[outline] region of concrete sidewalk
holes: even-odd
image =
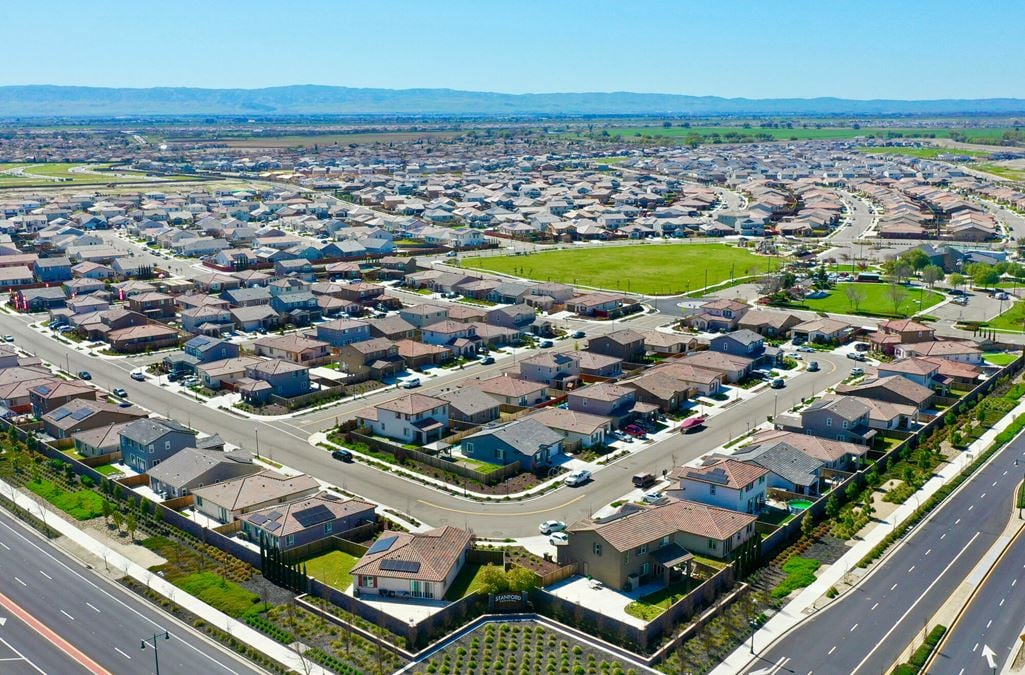
[[[309,662],[304,663],[293,650],[206,604],[141,566],[43,506],[4,481],[0,480],[0,493],[33,515],[37,515],[50,527],[89,553],[105,561],[111,566],[123,571],[127,575],[214,626],[219,628],[296,672],[320,675],[330,675],[329,671]]]
[[[931,496],[952,479],[993,442],[998,434],[1009,426],[1016,417],[1025,413],[1025,402],[1022,402],[989,429],[954,461],[946,465],[915,494],[880,522],[874,522],[858,533],[862,538],[839,559],[818,573],[815,582],[801,591],[754,634],[753,642],[755,651],[759,653],[807,618],[856,587],[859,580],[871,572],[857,567],[857,563],[890,532],[917,509],[920,503]],[[750,652],[752,642],[748,641],[732,653],[712,671],[712,675],[736,675],[751,666],[755,659]],[[851,588],[836,598],[822,602],[826,591],[850,575],[858,575],[859,579],[851,581]],[[876,565],[885,564],[885,555]],[[901,545],[903,539],[894,544],[894,548]]]

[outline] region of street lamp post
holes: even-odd
[[[258,428],[255,428],[256,449],[256,453],[258,458],[260,457],[259,440],[259,435]]]
[[[756,621],[750,619],[749,624],[752,630],[751,637],[750,652],[753,656],[756,653],[755,648],[755,634],[757,631],[758,625]]]
[[[161,636],[161,633],[156,633],[151,638],[143,639],[141,641],[141,649],[145,650],[148,645],[152,646],[154,652],[155,668],[155,674],[159,675],[158,641]],[[165,630],[162,635],[163,639],[169,640],[169,633]]]

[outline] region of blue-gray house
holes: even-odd
[[[499,426],[488,428],[464,438],[461,443],[461,450],[464,455],[470,458],[494,464],[506,465],[519,460],[523,469],[532,471],[550,464],[555,455],[561,452],[563,439],[562,435],[531,418],[524,418]]]
[[[120,447],[123,462],[142,474],[186,447],[194,447],[196,443],[196,432],[173,420],[147,418],[133,421],[120,430]]]
[[[238,357],[240,353],[240,345],[221,339],[208,336],[196,336],[185,343],[184,348],[185,353],[194,356],[201,364],[219,360]]]
[[[308,367],[300,365],[281,359],[270,359],[245,367],[245,377],[236,382],[236,389],[248,402],[256,404],[265,403],[272,395],[287,398],[309,393],[311,389]]]
[[[63,282],[72,279],[71,263],[67,257],[61,256],[60,257],[42,258],[37,259],[34,264],[34,273],[37,280],[41,282],[51,283],[56,282]]]

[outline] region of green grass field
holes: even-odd
[[[1014,362],[1018,357],[1018,355],[1004,352],[986,352],[983,356],[984,360],[990,364],[1002,367]]]
[[[402,143],[424,139],[447,140],[464,134],[466,132],[454,131],[425,131],[407,132],[367,132],[299,135],[233,137],[218,139],[205,139],[225,144],[230,147],[249,148],[274,148],[326,146],[337,145],[384,143]],[[181,138],[174,141],[181,142]]]
[[[857,151],[867,154],[875,154],[896,155],[914,157],[926,159],[935,159],[942,155],[960,155],[972,157],[988,157],[989,153],[982,151],[956,149],[937,147],[925,147],[921,148],[901,147],[861,147]]]
[[[906,289],[907,296],[895,310],[890,294],[890,284],[856,283],[840,283],[835,286],[825,298],[807,299],[791,306],[805,308],[820,312],[884,316],[907,316],[928,308],[942,301],[943,297],[940,293],[919,287]],[[864,298],[860,303],[856,312],[845,293],[845,288],[850,286],[856,287],[864,293]]]
[[[259,597],[236,583],[222,579],[218,574],[211,572],[200,572],[175,580],[174,584],[185,591],[230,616],[236,618],[257,614],[263,609],[263,605],[259,603]]]
[[[1016,332],[1022,332],[1025,325],[1025,302],[1017,302],[1010,308],[996,317],[987,321],[985,325],[991,328],[1007,331]]]
[[[451,601],[455,601],[467,596],[480,590],[482,583],[480,576],[481,572],[486,566],[478,563],[466,563],[460,571],[445,595],[445,600]]]
[[[739,126],[697,126],[683,127],[679,126],[611,127],[596,129],[596,133],[608,132],[609,138],[618,136],[627,141],[648,138],[669,140],[683,143],[688,136],[696,134],[704,138],[703,142],[711,142],[717,136],[724,142],[742,142],[754,140],[814,140],[847,139],[859,137],[894,138],[948,138],[951,132],[948,128],[886,127],[865,127],[825,126],[817,127],[810,123],[806,128],[795,123],[794,128],[764,128],[752,123],[749,127]],[[965,134],[967,142],[984,142],[998,139],[1006,132],[1015,130],[1009,127],[995,127],[991,128],[956,129],[957,133]],[[584,134],[574,134],[580,138]]]
[[[336,550],[309,559],[304,562],[308,574],[324,583],[344,592],[352,583],[351,570],[359,558],[345,552]]]
[[[77,520],[88,520],[103,515],[102,507],[103,499],[101,495],[89,489],[82,489],[69,492],[58,486],[52,481],[46,479],[29,481],[25,487],[68,514]]]
[[[476,257],[463,259],[462,266],[507,274],[531,279],[653,295],[674,295],[729,280],[731,276],[738,277],[765,273],[771,263],[773,270],[779,266],[780,260],[756,255],[747,250],[722,244],[668,244],[662,245],[613,246],[544,252],[522,256]]]
[[[1018,181],[1025,181],[1025,171],[993,163],[980,163],[971,165],[970,168],[1011,180]]]
[[[109,168],[111,164],[55,163],[0,163],[0,187],[52,187],[86,185],[102,185],[133,182],[147,182],[147,177],[141,173],[120,172],[112,173],[92,173],[92,171],[102,171]],[[180,176],[173,180],[194,180],[194,177]],[[88,167],[91,172],[85,173],[77,171],[81,167]],[[24,174],[10,173],[11,169],[21,169]]]

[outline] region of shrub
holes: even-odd
[[[782,570],[787,573],[787,577],[771,591],[772,598],[784,598],[795,589],[806,587],[813,583],[815,579],[815,572],[821,565],[820,561],[810,558],[804,558],[795,556],[789,560],[782,566]]]

